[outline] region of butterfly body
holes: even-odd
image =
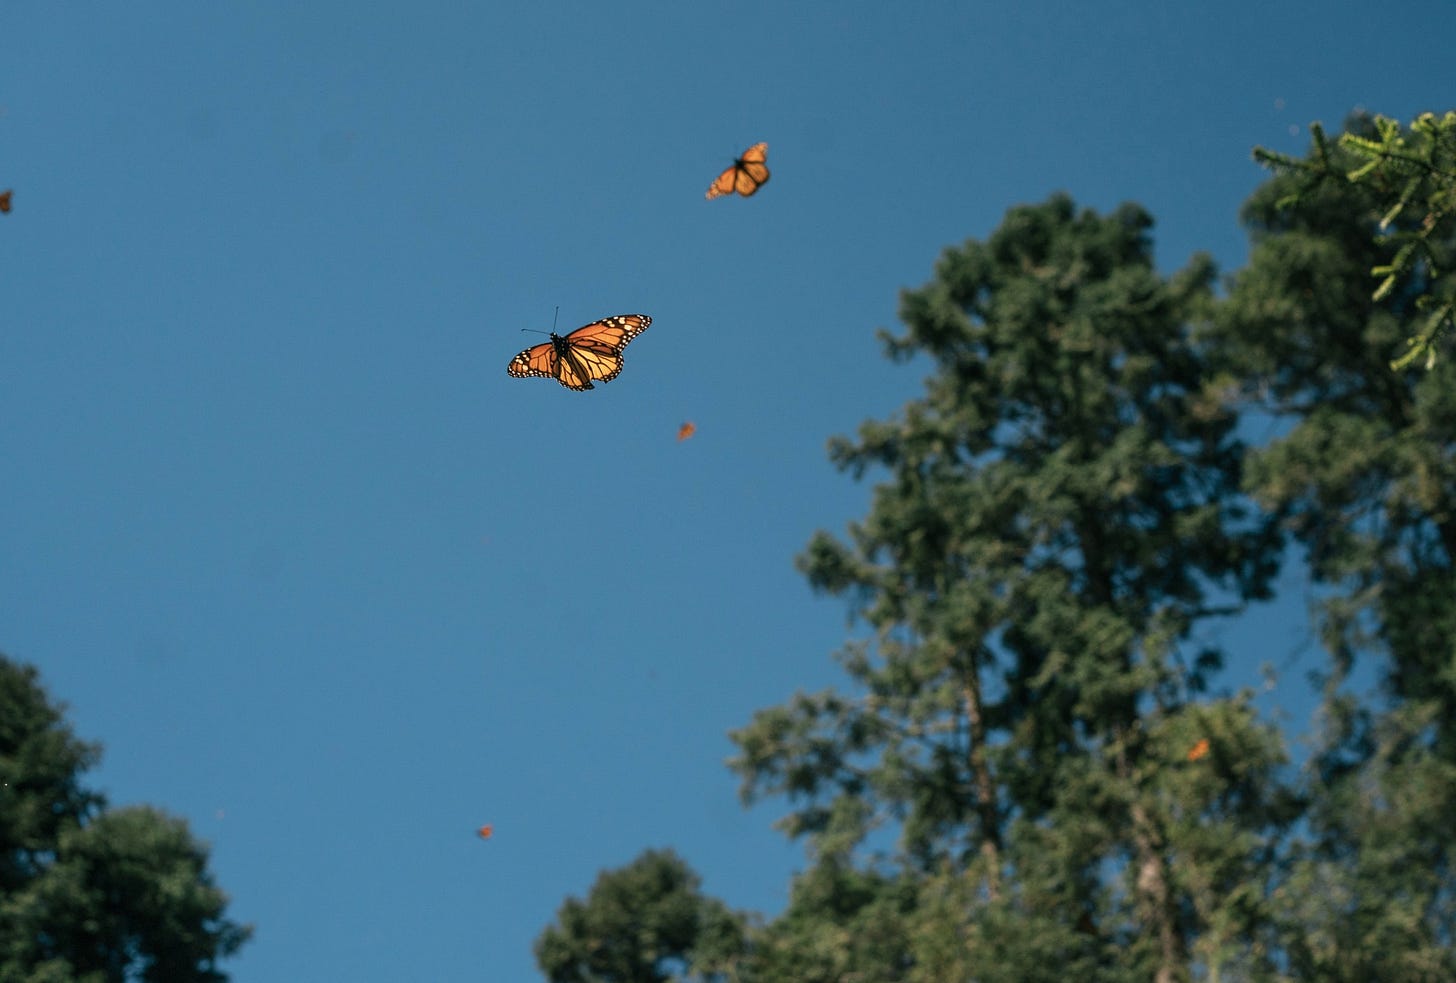
[[[519,352],[508,364],[508,373],[516,378],[539,377],[554,378],[567,388],[576,391],[593,390],[593,381],[609,382],[624,368],[622,352],[626,345],[650,325],[652,318],[641,313],[608,317],[584,326],[564,336],[551,333],[550,340]]]
[[[769,181],[770,173],[766,165],[767,143],[758,143],[747,150],[714,180],[708,189],[705,197],[710,200],[725,195],[736,193],[745,197],[751,196],[763,185]]]

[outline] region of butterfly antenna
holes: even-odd
[[[559,316],[559,304],[556,308],[556,313],[553,319],[553,327],[550,334],[554,334]],[[520,331],[525,332],[546,334],[549,332],[542,332],[537,329],[520,328]]]

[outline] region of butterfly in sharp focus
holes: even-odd
[[[770,173],[766,165],[767,143],[758,143],[748,149],[713,181],[705,194],[708,200],[736,192],[743,197],[751,196],[763,185],[769,181]]]
[[[564,386],[575,391],[593,390],[593,381],[609,382],[621,373],[623,365],[622,349],[650,325],[652,318],[644,314],[627,314],[608,317],[576,329],[563,337],[551,332],[550,340],[520,352],[508,363],[508,373],[515,378],[544,377],[555,378]]]

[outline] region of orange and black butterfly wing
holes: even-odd
[[[738,175],[738,167],[736,163],[724,171],[714,180],[707,190],[706,197],[709,200],[725,195],[731,195],[735,189]]]
[[[565,339],[571,346],[603,351],[610,349],[618,352],[649,327],[652,321],[651,316],[640,314],[630,314],[608,317],[579,328],[567,335]]]
[[[508,373],[516,378],[541,377],[557,378],[559,374],[557,336],[553,334],[551,341],[533,346],[514,356],[508,364]]]
[[[769,180],[770,173],[766,165],[767,143],[759,143],[747,150],[742,157],[735,161],[735,191],[745,197],[750,196]]]
[[[508,363],[508,373],[516,378],[539,377],[554,378],[567,388],[577,391],[592,390],[590,360],[580,356],[567,339],[552,333],[549,341],[532,347],[521,352]]]
[[[623,360],[619,351],[587,344],[574,344],[567,342],[560,355],[557,378],[562,385],[576,391],[593,390],[592,380],[609,381],[615,378],[622,369]]]
[[[12,190],[6,190],[0,193],[0,212],[7,213],[11,212]]]
[[[710,200],[723,195],[730,195],[735,192],[745,197],[750,196],[769,180],[769,172],[765,164],[767,147],[767,143],[759,143],[750,148],[727,169],[718,176],[710,186],[705,197]]]
[[[591,380],[610,381],[620,374],[624,363],[622,351],[633,339],[647,329],[652,319],[648,315],[630,314],[609,317],[581,327],[565,337],[567,351],[562,354],[562,362],[570,365],[572,375],[586,384],[581,388],[591,388]],[[567,374],[564,367],[561,382],[566,385]]]

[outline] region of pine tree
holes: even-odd
[[[226,899],[206,871],[207,849],[191,837],[184,823],[148,806],[109,810],[102,797],[82,786],[79,775],[98,760],[100,747],[78,741],[38,684],[35,670],[0,657],[0,886],[0,983],[61,983],[74,980],[101,983],[140,980],[155,983],[214,983],[228,979],[215,965],[238,950],[252,931],[224,918]]]
[[[669,980],[720,980],[742,952],[745,922],[718,900],[701,895],[698,876],[672,850],[648,850],[627,866],[600,874],[585,901],[569,898],[559,910],[556,923],[548,927],[537,940],[535,948],[538,965],[552,983],[665,983]]]
[[[1427,317],[1421,277],[1401,281],[1377,298],[1369,291],[1369,270],[1392,265],[1402,243],[1373,235],[1390,206],[1386,192],[1369,182],[1322,182],[1311,190],[1302,173],[1287,173],[1263,185],[1244,209],[1255,243],[1248,267],[1239,273],[1219,321],[1231,373],[1250,407],[1281,421],[1284,434],[1250,460],[1249,488],[1303,545],[1310,574],[1322,590],[1317,619],[1332,664],[1325,674],[1319,745],[1309,773],[1310,837],[1301,845],[1279,896],[1291,966],[1302,979],[1456,980],[1456,837],[1451,816],[1456,815],[1456,367],[1446,358],[1424,373],[1393,373],[1386,364],[1393,349],[1418,334]],[[1340,172],[1359,168],[1362,159],[1336,143],[1310,152]],[[1456,227],[1447,220],[1430,244],[1437,255],[1456,256]],[[1362,694],[1346,684],[1361,661],[1379,682],[1378,694]],[[1370,123],[1356,118],[1350,127],[1367,139]]]
[[[1239,698],[1201,699],[1220,664],[1219,653],[1188,644],[1195,626],[1264,593],[1277,561],[1276,537],[1248,511],[1239,493],[1241,455],[1233,415],[1205,386],[1209,367],[1191,329],[1210,314],[1213,265],[1203,257],[1169,280],[1153,270],[1147,213],[1132,205],[1101,217],[1057,196],[1041,206],[1013,209],[991,239],[946,252],[931,283],[901,300],[906,335],[884,339],[892,360],[929,359],[926,394],[894,419],[863,424],[858,439],[832,442],[832,459],[856,476],[883,469],[868,519],[851,527],[849,544],[819,533],[800,562],[817,589],[850,597],[874,638],[843,653],[852,690],[797,696],[789,705],[764,711],[734,736],[745,797],[788,796],[787,833],[809,838],[818,866],[849,864],[879,828],[898,832],[897,846],[869,865],[889,885],[911,876],[924,895],[905,928],[905,951],[858,970],[867,979],[934,979],[942,970],[981,979],[1032,980],[1076,966],[1079,980],[1187,979],[1191,963],[1263,966],[1263,854],[1287,813],[1271,774],[1283,759],[1280,743]],[[1188,761],[1188,751],[1204,739],[1213,750],[1205,760]]]
[[[1313,148],[1303,160],[1256,147],[1255,159],[1298,180],[1282,183],[1282,205],[1294,204],[1324,184],[1336,184],[1336,193],[1348,183],[1359,185],[1366,193],[1347,199],[1362,206],[1373,204],[1379,217],[1372,233],[1376,246],[1389,246],[1389,258],[1369,271],[1379,281],[1371,297],[1376,303],[1401,292],[1420,317],[1407,318],[1414,333],[1407,338],[1407,352],[1392,362],[1392,369],[1402,369],[1423,358],[1427,370],[1435,364],[1439,341],[1456,325],[1456,257],[1449,248],[1456,231],[1456,110],[1437,117],[1433,112],[1419,115],[1408,128],[1384,116],[1352,118],[1333,146],[1318,122],[1311,125]]]

